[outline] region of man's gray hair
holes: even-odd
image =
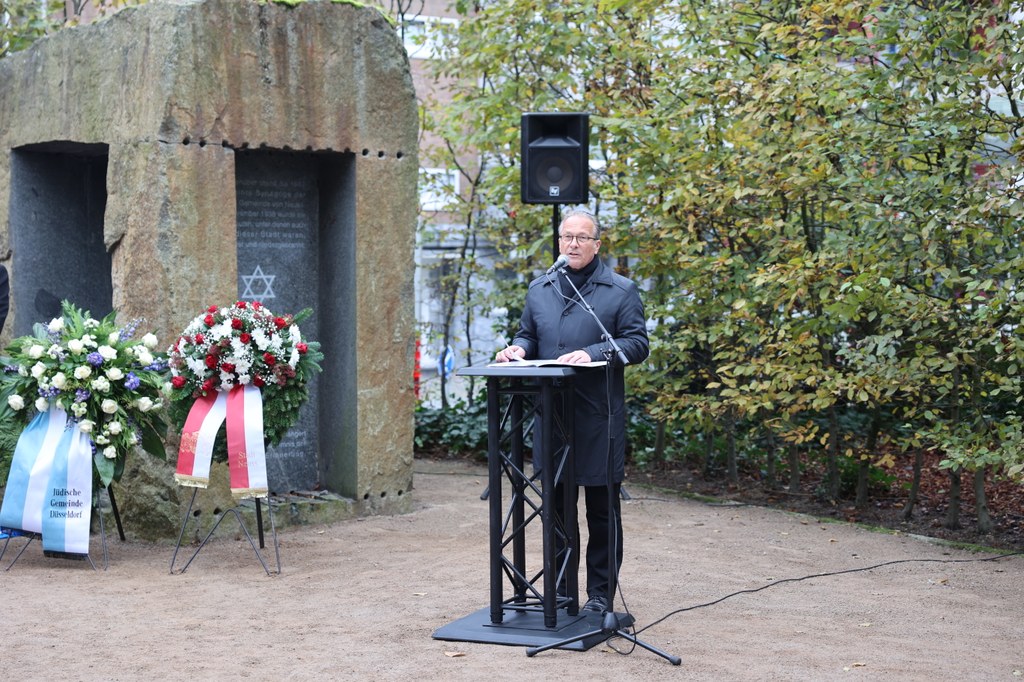
[[[583,217],[590,221],[594,227],[594,238],[600,238],[601,232],[601,227],[595,214],[588,210],[583,208],[573,208],[564,213],[559,228],[570,218],[578,216]]]

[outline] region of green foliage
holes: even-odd
[[[4,0],[0,5],[0,44],[0,58],[17,51],[24,49],[41,37],[57,29],[63,22],[62,11],[65,3],[54,0],[48,0],[42,4],[37,0]]]
[[[703,446],[699,438],[692,437],[684,428],[682,423],[662,424],[652,417],[649,405],[644,401],[651,396],[642,394],[627,395],[626,405],[627,413],[626,433],[627,456],[632,463],[642,468],[656,465],[661,462],[685,461],[699,461]]]
[[[839,459],[840,479],[840,495],[845,498],[851,498],[855,495],[860,469],[860,462],[852,458],[844,457]],[[867,483],[869,491],[889,491],[897,478],[891,474],[884,468],[868,463],[867,474]],[[823,498],[828,498],[827,490],[820,489],[816,492]]]
[[[5,486],[7,480],[15,448],[24,426],[21,421],[7,405],[0,405],[0,480]]]
[[[990,467],[1023,474],[1024,358],[1024,254],[1020,226],[1024,210],[1021,74],[1024,64],[1024,28],[1008,2],[864,3],[749,0],[736,3],[586,0],[575,3],[500,0],[479,5],[447,33],[449,60],[438,63],[437,76],[455,84],[452,103],[433,102],[424,126],[458,148],[472,147],[488,162],[474,179],[473,198],[493,222],[476,236],[510,247],[500,258],[505,296],[522,296],[523,282],[545,262],[550,210],[518,203],[518,117],[522,111],[590,111],[592,158],[605,162],[591,177],[592,202],[606,226],[603,251],[615,255],[619,268],[642,280],[652,331],[652,357],[629,377],[646,413],[630,417],[635,457],[679,457],[652,450],[656,423],[665,423],[672,448],[695,433],[721,431],[728,415],[744,443],[769,437],[827,462],[829,495],[839,495],[849,466],[865,454],[879,462],[882,442],[895,451],[924,447],[945,452],[945,467]]]
[[[459,401],[447,409],[418,404],[415,414],[415,436],[414,440],[416,451],[423,454],[442,454],[448,456],[475,455],[486,460],[487,453],[487,414],[485,401],[466,402]]]

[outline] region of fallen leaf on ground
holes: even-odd
[[[466,655],[464,652],[454,651],[445,651],[444,654],[448,657],[463,657]]]

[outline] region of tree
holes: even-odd
[[[592,191],[619,265],[644,279],[650,317],[656,321],[650,362],[630,376],[653,418],[665,424],[788,445],[811,451],[823,447],[827,497],[838,498],[845,470],[855,471],[863,504],[868,469],[895,463],[901,452],[940,451],[955,483],[961,471],[1023,471],[1021,442],[1022,254],[1019,226],[1024,188],[1018,132],[1024,127],[1019,101],[1024,33],[1010,3],[945,2],[932,4],[756,1],[732,3],[593,0],[566,5],[536,2],[481,2],[450,37],[461,58],[443,65],[446,76],[473,85],[452,108],[472,137],[466,141],[496,162],[480,178],[480,196],[509,216],[502,228],[503,239],[520,247],[507,260],[523,278],[536,269],[545,220],[540,212],[516,205],[515,126],[521,111],[590,110],[594,153],[606,164],[593,178]],[[734,478],[736,453],[731,452],[727,472]]]
[[[63,11],[64,3],[53,0],[47,0],[42,4],[37,0],[3,0],[0,4],[0,59],[11,53],[24,49],[37,39],[55,30],[64,23]]]

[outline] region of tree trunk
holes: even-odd
[[[976,513],[978,532],[985,534],[992,532],[994,524],[989,511],[985,487],[985,481],[987,469],[984,465],[974,471],[973,481],[975,498]],[[980,412],[981,378],[981,370],[978,364],[974,364],[971,371],[972,382],[971,398],[975,413]],[[979,422],[977,429],[982,430],[981,422]]]
[[[950,484],[949,501],[946,517],[944,521],[943,526],[948,529],[961,529],[960,518],[962,478],[960,468],[949,469]]]
[[[442,346],[440,353],[439,373],[439,378],[441,405],[442,411],[446,412],[450,409],[447,396],[447,375],[445,361],[446,351],[448,347],[450,338],[449,331],[449,322],[446,322],[445,330],[443,335]]]
[[[974,472],[974,487],[977,521],[978,529],[980,533],[986,534],[992,532],[994,524],[989,511],[985,489],[986,467],[981,467]]]
[[[774,437],[769,437],[766,449],[766,472],[764,485],[766,489],[771,490],[775,489],[776,485],[776,443]]]
[[[788,490],[792,493],[799,493],[800,486],[799,447],[794,443],[789,443],[788,459],[790,472]]]
[[[664,421],[658,421],[656,424],[654,451],[654,458],[656,462],[661,462],[665,461],[665,456],[666,426]]]
[[[869,496],[868,484],[869,480],[870,464],[870,459],[866,454],[858,462],[855,502],[855,507],[859,510],[863,510],[868,506]]]
[[[830,431],[829,446],[827,453],[827,491],[830,500],[835,501],[839,499],[841,482],[839,468],[840,444],[840,433],[838,416],[836,408],[833,404],[829,409],[829,427]]]
[[[459,306],[460,295],[468,296],[472,272],[465,266],[470,256],[476,254],[476,228],[470,213],[465,223],[463,240],[459,248],[458,258],[454,262],[455,272],[447,272],[447,266],[442,267],[442,290],[445,295],[443,330],[443,346],[441,350],[441,365],[440,369],[442,410],[448,410],[446,359],[445,354],[452,340],[452,333],[456,325],[455,315]],[[472,306],[466,305],[467,318],[465,328],[472,329]],[[471,358],[472,345],[470,344],[467,351],[467,360]],[[467,340],[473,337],[467,333]],[[465,278],[465,284],[461,281]]]
[[[881,428],[880,424],[879,409],[873,409],[866,441],[866,452],[859,462],[855,505],[857,509],[862,510],[868,506],[869,498],[869,479],[871,458],[877,455],[876,451],[879,432]]]
[[[739,485],[736,444],[736,429],[735,416],[733,411],[729,410],[727,418],[727,479],[730,484]]]
[[[466,342],[465,360],[467,365],[473,365],[473,352],[474,348],[472,331],[474,314],[472,305],[466,305],[463,323],[463,333],[465,334]],[[474,377],[468,377],[467,403],[472,406],[475,402]],[[470,268],[464,269],[465,279],[464,285],[466,291],[470,291],[472,286]]]
[[[920,489],[923,464],[923,450],[919,448],[915,451],[912,480],[910,489],[908,493],[908,499],[903,514],[903,519],[907,521],[911,520],[914,508],[916,505]]]
[[[706,479],[710,476],[711,472],[714,452],[714,433],[710,428],[705,431],[705,448],[702,466],[702,477]]]
[[[959,529],[961,525],[960,520],[962,477],[960,468],[949,469],[950,484],[949,497],[949,504],[943,526],[948,529]],[[953,368],[952,379],[953,383],[952,390],[952,404],[950,412],[950,423],[957,426],[960,422],[960,396],[961,380],[960,365],[956,364]]]

